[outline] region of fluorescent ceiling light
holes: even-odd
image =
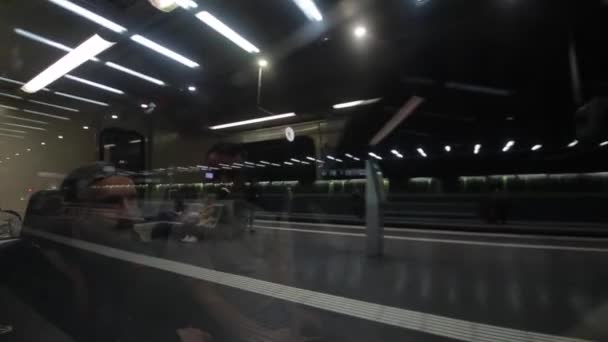
[[[127,31],[127,29],[97,14],[92,12],[69,1],[63,0],[48,0],[51,2],[61,7],[78,15],[96,23],[113,31],[117,33],[122,33]]]
[[[129,141],[129,144],[138,144],[142,142],[142,140],[140,139],[135,139],[137,140],[133,140]]]
[[[18,133],[27,134],[27,132],[19,130],[10,129],[4,128],[0,128],[1,131],[14,133]]]
[[[188,89],[190,92],[194,92],[198,89],[194,86],[189,86]]]
[[[366,36],[367,34],[367,30],[366,28],[362,26],[359,26],[354,29],[354,33],[355,37],[360,38],[362,38]]]
[[[27,122],[40,124],[47,125],[50,123],[42,121],[37,120],[29,119],[11,115],[6,115],[0,114],[0,117],[2,117],[10,119],[25,121]]]
[[[332,160],[336,160],[336,158],[330,155],[329,155],[325,158]]]
[[[383,160],[383,158],[372,152],[369,152],[368,155],[378,160]]]
[[[139,78],[158,85],[163,86],[166,84],[162,81],[152,77],[133,70],[117,64],[112,62],[106,62],[105,64],[109,67],[126,73]]]
[[[422,157],[427,158],[427,154],[426,153],[422,148],[418,148],[417,151]]]
[[[111,115],[111,118],[114,119],[118,119],[119,117],[120,116],[113,114],[115,115]]]
[[[15,28],[14,31],[16,34],[29,39],[55,48],[66,52],[70,52],[74,50],[74,49],[68,46],[52,40],[41,36],[36,34],[29,31],[18,28]],[[93,57],[89,59],[96,62],[100,61],[97,57]]]
[[[65,110],[75,112],[80,112],[80,110],[68,107],[61,106],[48,103],[34,100],[28,100],[29,102],[47,106],[51,107]]]
[[[82,64],[92,57],[107,49],[115,44],[104,39],[97,35],[93,35],[93,36],[80,45],[74,50],[70,52],[27,83],[20,89],[28,93],[34,93],[42,89]]]
[[[88,130],[89,128],[89,126],[83,126],[84,131],[85,130]]]
[[[179,6],[186,10],[196,8],[198,7],[198,4],[195,2],[191,0],[175,0],[175,3]]]
[[[71,75],[67,74],[69,75],[65,75],[66,78],[85,84],[110,92],[117,94],[123,95],[125,93],[122,91],[114,88],[95,82],[78,77]]]
[[[23,98],[19,96],[14,95],[6,93],[0,92],[0,96],[2,96],[15,99],[22,100]]]
[[[56,119],[68,121],[71,120],[71,119],[67,117],[59,116],[42,112],[24,109],[23,111],[31,114],[43,116]]]
[[[81,101],[102,106],[108,107],[110,105],[108,104],[103,102],[97,101],[82,97],[69,94],[61,92],[54,92],[54,94],[65,97]]]
[[[137,34],[130,37],[132,40],[144,46],[165,56],[185,65],[191,68],[199,67],[199,64],[171,50],[167,49],[167,48],[156,43],[140,35]]]
[[[480,144],[476,144],[474,147],[474,154],[478,154],[481,148],[481,145]]]
[[[536,145],[534,145],[531,149],[532,151],[536,151],[542,148],[542,145],[538,144]]]
[[[269,62],[268,61],[264,59],[260,59],[259,61],[258,59],[258,66],[261,68],[266,68],[269,64]]]
[[[297,159],[293,158],[290,159],[290,160],[297,163],[301,163],[301,161]]]
[[[63,140],[64,139],[63,135],[58,135],[58,139]]]
[[[450,145],[446,145],[444,148],[446,152],[451,152],[451,147]]]
[[[305,158],[311,161],[316,161],[316,159],[312,157],[308,156]]]
[[[321,13],[315,4],[313,0],[292,0],[300,9],[306,16],[309,20],[314,21],[322,21],[323,17]]]
[[[19,109],[15,107],[9,106],[4,105],[0,104],[0,108],[9,109],[11,110],[18,111]]]
[[[608,145],[608,141],[605,141],[601,143],[600,142],[599,146],[603,147]]]
[[[290,162],[284,162],[284,164],[291,166],[295,165],[294,164]]]
[[[225,37],[246,51],[250,53],[259,53],[260,51],[258,48],[234,31],[229,27],[222,22],[207,11],[203,11],[196,14],[196,17]]]
[[[20,139],[25,139],[25,137],[23,136],[8,134],[0,133],[0,136],[5,137]]]
[[[276,167],[280,167],[282,165],[275,163],[271,163],[271,165]]]
[[[333,105],[334,110],[335,109],[341,109],[353,107],[358,106],[367,105],[371,104],[376,103],[382,100],[382,98],[374,98],[376,99],[362,100],[361,100],[349,102]]]
[[[9,123],[4,123],[2,124],[14,127],[24,128],[29,129],[42,131],[46,131],[46,129],[45,128],[30,126],[17,124]]]
[[[579,143],[578,140],[576,140],[572,141],[572,142],[568,144],[568,147],[573,147],[575,146]]]
[[[343,160],[338,158],[336,158],[336,162],[341,163],[343,162]]]
[[[21,85],[22,85],[25,83],[11,79],[10,78],[0,77],[0,80],[5,82]]]
[[[213,126],[209,129],[216,130],[233,127],[246,125],[263,122],[268,121],[277,120],[290,117],[296,116],[296,113],[285,113],[287,114],[282,114],[264,117],[253,119],[247,120],[231,123]]]
[[[150,106],[147,104],[141,104],[140,107],[144,109],[148,108]]]
[[[511,148],[512,147],[514,146],[515,142],[513,141],[508,141],[504,147],[503,147],[502,151],[504,152],[508,152]]]

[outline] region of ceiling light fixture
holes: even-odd
[[[23,136],[8,134],[0,133],[0,136],[5,137],[20,139],[25,139],[25,137]]]
[[[85,130],[88,130],[89,128],[89,126],[83,126],[84,131]]]
[[[312,157],[308,156],[305,158],[311,161],[316,161],[316,159]]]
[[[366,36],[367,34],[367,30],[366,28],[362,26],[359,26],[355,28],[353,32],[356,38],[362,38]]]
[[[0,108],[9,109],[11,110],[18,111],[19,109],[15,107],[9,106],[4,105],[0,104]]]
[[[22,100],[23,98],[19,96],[14,95],[6,93],[0,92],[0,96],[2,96],[15,99]]]
[[[19,130],[10,129],[4,128],[0,128],[0,130],[5,132],[16,133],[27,134],[27,132]]]
[[[398,151],[394,149],[390,151],[392,152],[391,153],[397,157],[401,159],[405,157]]]
[[[80,112],[80,110],[68,107],[61,106],[48,103],[34,100],[28,100],[28,102],[34,103],[42,105],[59,109],[61,109],[74,112]]]
[[[269,64],[267,60],[263,59],[259,59],[261,60],[258,60],[258,65],[260,68],[264,68],[268,67]]]
[[[608,141],[605,141],[601,143],[600,142],[599,146],[603,147],[608,145]]]
[[[67,117],[59,116],[42,112],[24,109],[23,111],[31,114],[43,116],[56,119],[68,121],[71,120],[71,119]]]
[[[476,144],[474,147],[474,154],[477,154],[475,155],[479,154],[480,148],[481,150],[481,146],[480,144]]]
[[[315,4],[313,0],[292,0],[300,9],[310,21],[322,21],[323,17],[321,13]]]
[[[47,144],[45,142],[41,142],[41,145],[44,146]]]
[[[42,131],[46,131],[46,129],[38,127],[24,125],[18,124],[8,123],[4,123],[2,124],[14,127],[24,128],[34,130]]]
[[[61,92],[54,92],[54,94],[65,97],[73,99],[80,101],[89,103],[101,106],[108,107],[109,105],[110,104],[106,103],[78,96],[65,93]]]
[[[112,62],[106,62],[105,65],[116,70],[118,70],[131,75],[142,79],[147,81],[158,85],[163,86],[166,84],[162,81],[152,77],[133,70]]]
[[[142,36],[137,34],[133,35],[130,39],[150,49],[167,57],[187,66],[191,68],[196,68],[200,66],[199,64],[161,45]]]
[[[512,141],[508,141],[505,146],[504,146],[502,150],[503,152],[507,152],[514,146],[515,142],[511,140]]]
[[[368,155],[378,160],[383,160],[383,158],[376,154],[372,152],[369,152]]]
[[[575,140],[568,144],[568,148],[569,146],[570,148],[575,146],[578,145],[579,141],[577,140]]]
[[[62,140],[64,137],[62,135],[58,135],[58,139]]]
[[[222,22],[207,11],[203,11],[196,14],[197,18],[234,43],[246,51],[250,53],[259,53],[260,51],[258,48],[234,31],[229,27]]]
[[[532,151],[536,151],[542,148],[542,145],[538,144],[536,145],[534,145],[531,149]]]
[[[143,103],[145,104],[140,104],[140,107],[143,109],[147,109],[149,106],[150,105]]]
[[[0,77],[0,80],[5,82],[15,84],[22,85],[25,83],[11,79],[10,78]]]
[[[95,82],[78,77],[71,75],[67,74],[69,75],[65,75],[65,77],[71,80],[75,81],[95,87],[110,92],[121,95],[124,95],[124,92],[120,90],[111,87]]]
[[[16,116],[0,114],[0,117],[2,117],[10,119],[25,121],[27,122],[40,124],[47,125],[50,123],[42,121],[37,120],[29,119]]]
[[[114,45],[115,43],[107,41],[95,34],[77,47],[77,48],[67,54],[27,83],[20,89],[28,93],[34,93],[44,88],[88,60],[89,59]]]
[[[197,6],[199,5],[195,2],[191,0],[175,0],[176,4],[183,8],[184,9],[188,10],[191,9],[199,7]]]
[[[296,116],[296,113],[285,113],[287,114],[282,114],[264,117],[236,122],[232,123],[218,125],[210,127],[211,130],[216,130],[234,127],[258,123],[268,121],[277,120]]]
[[[428,157],[426,153],[422,148],[418,148],[417,151],[422,157],[426,158]]]
[[[372,99],[364,100],[360,100],[349,102],[332,105],[334,109],[341,109],[359,106],[367,105],[371,104],[376,103],[382,100],[382,98],[376,98]]]
[[[189,86],[188,89],[190,92],[194,92],[198,89],[194,86]]]
[[[285,165],[293,166],[294,164],[290,162],[286,162],[288,161],[284,162]]]
[[[325,157],[330,160],[334,160],[335,162],[336,158],[330,155],[329,155]]]
[[[126,28],[111,21],[97,14],[92,12],[69,1],[63,0],[48,0],[51,2],[61,7],[78,15],[96,23],[113,31],[117,33],[123,33],[127,31]]]
[[[452,149],[450,145],[446,145],[444,148],[446,152],[451,152]]]
[[[111,118],[114,119],[118,119],[119,117],[120,116],[113,114],[115,115],[111,115]]]

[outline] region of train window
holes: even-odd
[[[411,341],[608,341],[606,318],[608,243],[608,55],[604,46],[608,23],[608,1],[424,0],[0,0],[0,341],[61,341],[234,342]]]

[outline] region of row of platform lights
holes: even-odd
[[[258,168],[290,166],[297,166],[324,165],[326,161],[309,156],[304,159],[291,158],[281,163],[270,162],[262,160],[257,163],[247,161],[240,163],[227,164],[223,163],[218,164],[219,168],[206,166],[186,167],[178,167],[175,169],[184,171],[207,170],[209,171],[242,169],[251,168]],[[338,163],[344,163],[345,159],[338,158],[332,155],[326,155],[326,160]],[[516,142],[511,140],[506,143],[501,152],[509,152]],[[399,151],[394,149],[389,152],[400,160],[406,157]],[[346,160],[359,162],[361,159],[349,153],[345,153]],[[428,156],[426,152],[423,148],[417,148],[416,150],[421,157],[427,158]],[[373,152],[369,152],[368,155],[377,160],[384,160],[383,157]],[[475,144],[473,150],[473,154],[479,154],[481,148],[481,144]],[[537,144],[531,147],[531,151],[537,151],[541,149],[543,145]],[[570,148],[577,146],[579,141],[575,140],[567,145]],[[444,150],[449,153],[453,150],[451,145],[445,145]],[[601,147],[608,146],[608,140],[599,144]],[[156,171],[168,171],[165,169],[157,169]]]

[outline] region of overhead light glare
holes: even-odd
[[[362,26],[359,26],[355,28],[353,32],[356,38],[362,38],[366,36],[367,34],[367,28]]]
[[[515,142],[511,140],[512,141],[508,141],[505,145],[502,150],[503,152],[507,152],[514,146]]]
[[[137,34],[130,36],[132,40],[144,46],[165,56],[187,66],[191,68],[195,68],[199,67],[199,64],[161,45],[142,36]]]
[[[109,105],[110,104],[106,103],[78,96],[65,93],[61,92],[54,92],[54,94],[65,97],[80,101],[89,103],[94,104],[100,106],[108,107]]]
[[[599,146],[603,147],[608,145],[608,141],[605,141],[601,143],[600,142]]]
[[[61,106],[44,102],[40,101],[32,100],[28,100],[29,102],[38,104],[42,105],[59,109],[61,109],[74,112],[80,112],[80,110],[68,107]]]
[[[378,160],[383,160],[383,158],[376,154],[372,152],[369,152],[368,155]]]
[[[0,104],[0,108],[2,108],[16,111],[20,110],[16,107],[3,105]]]
[[[451,152],[452,149],[450,145],[446,145],[444,148],[446,152]]]
[[[579,141],[577,140],[576,140],[572,141],[572,142],[568,144],[568,147],[573,147],[577,145],[578,145]]]
[[[31,114],[43,116],[56,119],[68,121],[71,120],[71,119],[67,117],[59,116],[42,112],[31,110],[24,109],[23,111]]]
[[[47,125],[50,123],[42,121],[37,120],[29,119],[11,115],[6,115],[0,114],[0,117],[2,117],[10,119],[25,121],[27,122],[40,124]]]
[[[316,161],[316,159],[312,157],[308,156],[305,158],[311,161]]]
[[[34,93],[44,88],[88,60],[92,57],[97,55],[115,44],[115,43],[107,41],[96,34],[90,38],[49,67],[27,83],[20,89],[28,93]]]
[[[63,0],[48,0],[51,2],[61,7],[78,15],[96,23],[113,31],[117,33],[123,33],[127,31],[126,28],[111,21],[97,14],[92,12],[69,1]]]
[[[25,125],[10,123],[4,123],[2,124],[14,127],[24,128],[34,130],[42,131],[46,131],[46,129],[39,127]]]
[[[359,106],[367,105],[376,103],[382,100],[382,98],[373,98],[375,99],[361,100],[354,101],[333,105],[334,110],[335,109],[341,109]]]
[[[325,158],[332,160],[334,160],[335,162],[336,158],[330,155],[329,155]]]
[[[323,20],[323,17],[321,13],[315,4],[313,0],[292,0],[300,9],[305,15],[309,20],[319,22]]]
[[[196,14],[197,18],[234,43],[246,51],[250,53],[259,53],[260,51],[258,48],[234,31],[229,27],[222,22],[207,11],[203,11]]]
[[[19,139],[25,139],[25,137],[24,136],[8,134],[0,133],[0,136],[5,137]]]
[[[426,153],[422,148],[418,148],[417,151],[422,157],[426,158],[428,157]]]
[[[83,126],[84,131],[85,130],[88,130],[89,128],[89,126]]]
[[[481,145],[480,144],[476,144],[474,147],[474,154],[478,154],[481,148]]]
[[[121,95],[124,95],[124,92],[115,88],[95,82],[78,77],[71,75],[67,74],[69,75],[65,75],[66,78],[85,84],[113,93]]]
[[[118,64],[111,62],[106,62],[105,64],[109,67],[123,72],[139,78],[158,85],[163,86],[166,84],[162,81],[152,77],[133,70]]]
[[[23,98],[19,96],[14,95],[6,93],[0,92],[0,96],[2,96],[15,99],[20,100],[24,99]]]
[[[531,149],[532,151],[536,151],[541,149],[542,147],[542,145],[538,144],[534,145]]]
[[[224,124],[213,126],[209,128],[212,130],[216,130],[234,127],[252,124],[269,121],[282,119],[296,116],[296,113],[285,113],[287,114],[282,114],[264,117],[253,119]]]
[[[1,131],[13,133],[27,134],[27,132],[19,130],[10,129],[4,128],[0,128]]]
[[[198,89],[194,86],[189,86],[188,89],[190,92],[194,92]]]
[[[23,85],[24,84],[23,82],[14,80],[9,78],[1,77],[0,76],[0,80],[5,82],[19,85]]]

